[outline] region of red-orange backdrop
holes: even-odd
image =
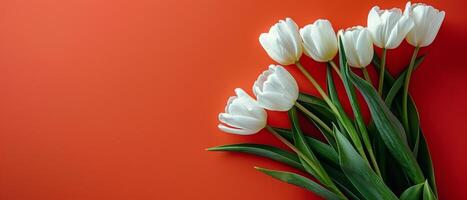
[[[329,18],[336,29],[357,25],[365,25],[367,13],[374,4],[384,8],[405,6],[405,1],[348,1],[326,0],[282,1],[276,0],[254,1],[188,0],[170,1],[154,0],[114,1],[79,0],[67,1],[51,0],[33,1],[18,0],[0,2],[0,199],[10,200],[119,199],[317,199],[314,195],[301,189],[281,183],[254,170],[253,165],[277,169],[290,169],[282,165],[266,160],[246,155],[206,152],[205,148],[217,145],[244,141],[278,144],[274,138],[264,132],[249,138],[225,134],[217,130],[217,114],[222,111],[226,100],[235,87],[243,87],[248,91],[259,73],[272,63],[258,43],[259,34],[268,30],[273,23],[287,16],[293,18],[301,26],[320,18]],[[441,1],[427,0],[424,1],[446,11],[446,17],[438,36],[431,46],[421,51],[429,54],[422,66],[415,72],[411,86],[411,91],[419,107],[423,127],[433,156],[441,199],[466,199],[467,109],[467,66],[465,62],[467,29],[466,0]],[[395,74],[408,61],[412,48],[404,42],[401,48],[389,52],[389,66]],[[323,82],[324,66],[303,57],[307,67]],[[303,90],[312,93],[316,92],[291,65],[288,69],[297,77]],[[288,126],[283,115],[273,113],[270,120],[273,125]]]

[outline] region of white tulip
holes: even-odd
[[[348,64],[353,67],[364,68],[369,65],[373,57],[374,52],[373,51],[373,42],[370,35],[368,30],[360,25],[355,27],[349,28],[345,30],[340,30],[338,33],[342,41],[347,60]]]
[[[430,45],[434,40],[437,34],[444,19],[445,15],[445,11],[440,11],[431,6],[424,4],[420,3],[412,4],[409,1],[403,14],[409,17],[414,21],[414,26],[412,30],[408,33],[407,38],[408,43],[414,46],[424,47]]]
[[[283,65],[288,65],[293,64],[298,61],[303,51],[302,48],[302,42],[298,31],[298,27],[296,23],[290,18],[286,18],[285,21],[281,20],[277,23],[271,27],[268,33],[262,33],[259,38],[260,43],[270,57],[275,61]]]
[[[295,80],[291,74],[285,69],[279,65],[270,65],[268,70],[264,71],[258,78],[255,82],[253,87],[253,91],[257,98],[258,104],[263,107],[269,110],[278,111],[287,111],[294,106],[299,94],[298,86]]]
[[[225,132],[234,134],[245,135],[249,135],[257,133],[261,130],[266,126],[267,114],[265,110],[257,104],[257,102],[250,96],[246,92],[239,88],[235,89],[236,96],[231,96],[228,100],[227,104],[225,108],[225,113],[219,113],[219,121],[222,123],[218,125],[219,129]]]
[[[414,25],[413,20],[409,17],[407,15],[403,15],[401,9],[395,8],[388,10],[380,10],[379,6],[374,6],[370,11],[368,17],[367,23],[368,29],[372,37],[373,41],[375,45],[381,48],[389,49],[393,49],[399,46],[408,33]]]
[[[337,38],[335,33],[331,24],[328,20],[319,19],[312,24],[307,25],[300,29],[300,34],[302,38],[304,50],[306,55],[319,62],[325,62],[329,61],[333,59],[337,53],[338,49],[337,42]]]

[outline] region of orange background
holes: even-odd
[[[137,0],[132,1],[76,0],[67,1],[51,0],[31,1],[17,0],[0,2],[0,200],[125,199],[313,199],[318,197],[299,188],[281,183],[254,170],[253,165],[276,169],[290,169],[285,166],[257,157],[228,153],[205,152],[204,148],[228,143],[247,142],[279,144],[274,138],[265,132],[249,137],[224,134],[217,130],[217,114],[222,111],[228,96],[232,95],[234,87],[241,87],[250,92],[253,81],[272,61],[259,45],[258,36],[278,20],[287,16],[292,17],[301,27],[319,18],[329,18],[337,29],[359,24],[365,26],[368,11],[374,4],[384,7],[404,7],[405,1],[346,1],[326,0],[282,1],[276,0],[254,1],[189,0],[169,1]],[[420,110],[421,122],[432,152],[441,199],[466,199],[467,109],[467,66],[465,60],[467,31],[466,0],[424,1],[446,11],[446,17],[435,43],[421,51],[429,54],[420,68],[414,74],[411,90]],[[404,42],[401,48],[388,52],[390,71],[397,72],[409,59],[412,48]],[[303,56],[303,62],[324,85],[324,66]],[[283,113],[271,113],[270,121],[272,125],[289,126]],[[296,76],[303,91],[316,93],[291,65],[288,69]]]

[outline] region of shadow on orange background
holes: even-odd
[[[186,0],[174,1],[98,1],[92,0],[70,1],[30,1],[19,0],[0,2],[0,199],[10,200],[117,199],[318,199],[315,195],[298,188],[281,183],[255,171],[252,166],[260,166],[276,169],[290,169],[284,166],[264,159],[238,154],[205,152],[205,148],[222,144],[241,142],[279,144],[274,138],[264,132],[249,138],[225,134],[217,130],[217,114],[222,111],[228,96],[232,95],[234,87],[241,87],[249,91],[254,80],[272,62],[258,44],[258,36],[279,19],[290,16],[301,26],[320,18],[330,18],[335,29],[356,25],[365,25],[367,13],[374,4],[384,8],[405,6],[405,1],[365,1],[341,2],[335,0],[319,1],[222,1],[216,0],[190,1]],[[467,138],[466,134],[467,98],[467,66],[464,61],[467,30],[465,12],[466,4],[463,0],[442,1],[424,1],[446,11],[446,19],[434,44],[421,51],[429,54],[422,66],[415,72],[411,86],[412,94],[420,110],[421,122],[432,152],[441,199],[464,199],[467,195],[464,185],[467,175]],[[389,52],[388,65],[395,74],[408,62],[413,48],[404,43],[401,48]],[[304,57],[305,66],[324,84],[324,66]],[[289,70],[296,76],[303,92],[316,93],[294,67],[290,65]],[[289,126],[282,113],[271,113],[270,122],[275,125]]]

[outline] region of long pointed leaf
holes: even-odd
[[[399,199],[402,200],[420,200],[422,196],[423,192],[424,183],[421,183],[410,187],[404,191],[401,195]]]
[[[315,153],[318,158],[322,159],[330,164],[334,166],[339,166],[338,156],[336,151],[329,145],[322,142],[314,138],[308,136],[304,136],[307,143],[311,150]],[[278,133],[285,138],[290,141],[293,141],[292,131],[288,129],[276,128],[272,128]]]
[[[352,129],[352,122],[347,114],[344,109],[339,99],[337,91],[335,86],[333,76],[332,77],[331,65],[330,67],[328,63],[327,70],[327,77],[326,75],[327,87],[328,93],[331,100],[337,109],[341,118],[342,121],[337,120],[337,123],[341,129],[344,135],[345,135],[350,137],[345,129],[345,125]]]
[[[357,152],[349,141],[335,128],[336,139],[338,144],[339,150],[339,158],[342,170],[352,183],[360,192],[366,199],[391,200],[396,200],[397,198],[395,195],[373,171],[370,167]]]
[[[300,93],[298,98],[297,101],[298,101],[311,110],[312,112],[317,114],[324,121],[330,126],[335,119],[333,112],[331,110],[324,100],[321,99],[312,95],[307,94],[303,93]]]
[[[342,189],[346,195],[347,196],[351,198],[349,199],[356,200],[365,199],[344,174],[340,168],[340,166],[336,166],[339,168],[335,168],[334,166],[327,165],[326,163],[323,163],[323,166],[334,181],[337,185],[338,187]]]
[[[426,175],[435,195],[437,195],[436,185],[433,167],[431,158],[427,144],[424,135],[420,129],[418,137],[419,139],[419,144],[417,158],[419,164],[424,174]],[[395,81],[388,71],[385,71],[385,81],[386,85],[392,85],[392,86],[385,100],[388,107],[391,107],[394,99],[399,92],[403,85],[405,78],[406,72],[408,67],[405,67],[405,69],[399,76]],[[424,54],[416,59],[414,67],[415,70],[419,66],[426,56]],[[379,63],[377,55],[375,54],[373,61],[374,66],[379,70]],[[409,109],[413,106],[416,112],[416,107],[411,97],[408,100]],[[413,120],[408,119],[412,122]],[[414,111],[408,112],[410,113]],[[418,111],[417,114],[418,117]],[[411,126],[417,126],[413,125]]]
[[[351,73],[351,80],[359,89],[364,97],[369,107],[371,115],[374,121],[380,135],[390,152],[407,172],[414,183],[419,183],[424,181],[424,176],[416,160],[404,139],[405,131],[398,119],[394,116],[374,89],[367,83],[359,77]]]
[[[367,160],[366,155],[361,142],[359,134],[357,130],[351,121],[347,116],[345,112],[342,107],[339,107],[340,122],[341,122],[343,127],[346,131],[347,132],[350,139],[355,146],[360,155],[365,159],[363,160]],[[349,93],[348,82],[344,74],[343,78],[343,82],[346,90],[351,102],[352,107],[353,111],[355,107],[353,104],[352,100],[352,93]],[[332,77],[329,72],[331,71],[328,67],[328,74],[327,78],[328,82],[328,88],[330,91],[330,93],[336,93],[332,91],[334,86]],[[341,66],[341,72],[342,70],[342,66],[346,66],[347,60],[346,62],[345,52],[342,50],[339,55],[340,62]],[[333,99],[338,99],[337,94],[334,94],[336,97]],[[351,84],[350,87],[352,87]]]
[[[402,87],[405,80],[405,78],[407,71],[407,67],[399,76],[396,80],[386,71],[387,72],[385,75],[385,80],[385,81],[390,82],[386,85],[391,85],[391,87],[386,97],[385,101],[388,106],[391,107],[392,102],[396,96],[399,92]],[[424,60],[425,56],[421,56],[416,59],[414,66],[414,70],[420,65],[423,60]],[[390,79],[388,80],[386,80],[386,79]]]
[[[433,193],[437,196],[437,189],[436,184],[434,171],[431,157],[427,143],[422,131],[420,131],[420,143],[418,156],[417,158],[420,165],[425,175],[428,176],[428,181],[430,185],[432,188]]]
[[[328,186],[332,185],[332,182],[323,169],[319,161],[311,150],[306,142],[303,134],[300,127],[298,119],[297,112],[295,107],[289,110],[289,115],[293,136],[294,144],[297,149],[304,154],[304,156],[310,160],[310,162],[306,162],[306,161],[303,157],[299,156],[299,158],[306,171],[308,172],[325,185]]]
[[[423,200],[435,200],[437,199],[435,195],[432,191],[430,186],[429,185],[428,181],[426,181],[423,188]]]
[[[337,195],[325,188],[319,184],[303,176],[290,172],[279,171],[266,169],[264,168],[255,167],[258,171],[262,172],[274,178],[287,183],[301,187],[313,192],[318,195],[326,199],[333,200],[340,200],[341,198]]]
[[[213,151],[228,151],[246,153],[268,158],[279,162],[284,163],[298,169],[303,170],[303,167],[298,158],[297,155],[285,150],[275,147],[267,145],[257,144],[244,143],[240,144],[235,144],[213,147],[206,150]]]

